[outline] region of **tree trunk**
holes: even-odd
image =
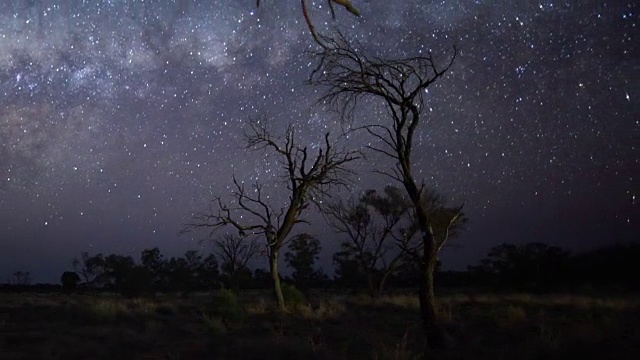
[[[423,232],[423,241],[424,245],[423,262],[421,268],[421,276],[419,290],[419,301],[422,321],[427,343],[430,349],[440,349],[446,346],[445,341],[445,335],[443,330],[438,323],[435,294],[434,289],[434,276],[437,260],[437,250],[435,240],[432,232],[429,226],[428,230]]]
[[[384,272],[378,284],[377,292],[378,296],[382,296],[384,291],[386,281],[391,272]]]
[[[278,258],[279,252],[277,248],[271,247],[269,250],[269,256],[270,270],[273,282],[273,288],[278,307],[283,312],[286,308],[282,291],[279,273],[278,266]]]
[[[418,223],[422,235],[423,249],[422,260],[420,266],[419,300],[421,316],[427,344],[429,348],[436,349],[445,347],[445,338],[443,330],[439,326],[437,317],[434,287],[434,274],[437,262],[437,244],[427,214],[420,201],[420,195],[414,182],[411,182],[407,189],[414,205]]]
[[[373,278],[372,270],[369,270],[367,276],[367,283],[369,291],[370,297],[374,300],[377,296],[376,286],[375,286]]]

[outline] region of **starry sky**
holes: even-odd
[[[210,243],[198,244],[205,234],[178,234],[193,211],[205,209],[213,196],[229,197],[233,175],[248,182],[260,181],[276,202],[284,196],[276,160],[265,152],[245,152],[242,134],[250,117],[265,116],[276,134],[292,122],[301,140],[313,148],[327,131],[352,147],[361,148],[372,140],[363,134],[339,137],[342,128],[339,116],[316,102],[323,89],[304,84],[316,64],[308,52],[318,50],[304,22],[298,0],[262,1],[259,9],[253,0],[136,0],[85,1],[79,0],[15,0],[0,2],[0,278],[18,270],[31,271],[34,281],[55,282],[81,251],[138,255],[144,249],[158,246],[165,255],[176,256],[189,249],[211,250]],[[522,243],[538,240],[578,251],[621,242],[637,241],[640,228],[640,105],[640,63],[638,7],[637,1],[443,1],[421,0],[400,1],[352,0],[363,16],[356,18],[339,7],[334,22],[324,1],[309,1],[309,10],[319,32],[329,33],[337,27],[361,48],[382,57],[398,57],[431,52],[444,62],[454,44],[461,50],[451,71],[427,90],[423,122],[414,151],[415,174],[456,204],[466,200],[467,231],[441,254],[445,269],[462,269],[482,258],[491,247],[503,242]],[[390,160],[369,153],[366,160],[351,165],[356,172],[351,189],[335,196],[386,186],[390,182],[371,170],[391,165]],[[325,250],[322,261],[329,274],[331,253],[340,240],[325,226],[321,216],[309,212],[310,226],[299,228],[322,238]],[[363,101],[355,119],[385,116],[381,104],[374,99]]]

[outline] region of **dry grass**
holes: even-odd
[[[419,320],[417,299],[411,295],[385,296],[375,299],[365,296],[345,297],[324,295],[305,305],[300,304],[281,314],[265,294],[254,294],[239,297],[244,316],[234,317],[210,309],[211,296],[195,296],[189,299],[167,296],[156,299],[125,299],[115,295],[0,294],[0,359],[55,359],[78,358],[105,359],[189,359],[212,358],[237,359],[253,358],[268,359],[296,358],[315,359],[420,359],[425,349]],[[452,346],[437,356],[442,359],[563,359],[577,356],[582,359],[599,358],[640,358],[640,331],[636,324],[640,322],[640,300],[633,297],[618,298],[580,296],[571,294],[549,295],[515,294],[474,294],[456,293],[439,297],[438,310],[444,328],[452,340]]]

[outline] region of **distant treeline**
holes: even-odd
[[[604,247],[581,253],[571,254],[568,250],[542,243],[537,242],[518,245],[504,243],[494,247],[477,266],[469,266],[466,272],[447,272],[439,274],[439,281],[442,285],[455,287],[466,286],[484,287],[499,290],[508,290],[541,292],[550,291],[597,291],[620,292],[640,290],[640,282],[637,274],[640,274],[640,244],[621,244]]]
[[[561,248],[543,243],[532,243],[517,245],[505,243],[494,247],[478,265],[468,267],[466,271],[437,272],[436,281],[438,288],[470,288],[482,290],[543,292],[548,291],[597,291],[620,292],[640,290],[640,283],[637,279],[640,269],[640,244],[615,245],[575,254]],[[81,258],[72,261],[73,270],[62,273],[60,284],[30,284],[30,273],[21,271],[15,272],[0,289],[4,291],[36,291],[40,292],[77,291],[112,291],[128,296],[148,295],[159,292],[187,294],[191,292],[229,288],[237,290],[270,288],[270,275],[267,269],[249,269],[246,256],[241,263],[230,264],[235,258],[226,258],[223,252],[202,255],[195,251],[187,251],[184,256],[164,259],[158,248],[143,250],[138,263],[130,256],[81,253]],[[358,267],[357,262],[336,264],[335,276],[330,277],[316,269],[309,270],[313,265],[313,258],[300,266],[300,260],[306,258],[290,252],[286,262],[294,269],[293,276],[281,279],[301,289],[319,288],[363,292],[371,291],[371,278],[375,281],[384,274]],[[402,266],[386,278],[385,292],[415,287],[418,273],[409,266]]]

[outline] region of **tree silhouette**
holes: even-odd
[[[210,254],[203,259],[198,269],[197,276],[197,282],[200,288],[204,290],[211,290],[219,286],[219,264],[217,258],[215,254]]]
[[[75,272],[69,271],[65,271],[61,276],[60,280],[63,288],[65,292],[70,293],[75,290],[77,289],[78,284],[81,280],[79,275]]]
[[[276,154],[282,167],[289,195],[283,207],[281,199],[274,201],[267,196],[262,185],[256,182],[249,190],[234,177],[233,181],[235,188],[232,194],[234,201],[230,203],[224,203],[220,197],[216,198],[208,211],[194,214],[192,223],[185,225],[183,232],[208,227],[212,232],[222,227],[230,226],[236,229],[241,236],[249,235],[262,236],[265,242],[270,271],[273,280],[274,294],[280,309],[285,310],[285,303],[282,293],[278,263],[280,251],[294,226],[304,221],[302,217],[308,206],[318,198],[329,193],[332,187],[346,184],[346,177],[352,173],[346,168],[346,164],[361,157],[358,152],[335,148],[332,144],[328,132],[324,138],[324,143],[320,145],[314,155],[308,147],[299,145],[295,136],[294,126],[289,125],[283,139],[272,135],[267,129],[264,121],[252,120],[249,125],[249,130],[245,135],[248,149],[267,150]]]
[[[348,250],[342,250],[333,254],[333,263],[335,267],[334,274],[334,281],[336,285],[345,288],[353,289],[355,288],[359,289],[364,287],[368,282],[367,276],[365,270],[362,266],[363,260],[355,258],[355,252]]]
[[[479,272],[496,276],[500,286],[509,288],[533,290],[541,290],[553,287],[562,283],[567,272],[569,261],[569,252],[559,247],[538,242],[523,244],[510,244],[504,243],[494,247],[490,250],[486,258],[482,260],[479,267],[469,267],[472,272]]]
[[[31,273],[28,271],[17,271],[12,274],[11,282],[9,283],[13,285],[24,286],[30,285],[31,281]]]
[[[637,275],[640,271],[640,262],[636,259],[640,258],[640,244],[636,243],[618,243],[608,246],[602,247],[574,255],[571,260],[571,279],[574,286],[578,283],[591,287],[595,286],[610,291],[615,290],[615,288],[625,291],[636,291],[640,290],[640,282],[638,282]]]
[[[361,99],[372,98],[381,102],[387,110],[388,120],[370,124],[365,124],[359,128],[368,132],[377,142],[367,147],[371,150],[389,157],[395,161],[395,167],[376,171],[402,184],[412,204],[417,226],[417,231],[422,242],[421,265],[421,280],[419,286],[419,300],[422,320],[428,343],[435,347],[443,345],[443,333],[437,322],[433,277],[438,257],[437,253],[438,245],[431,226],[428,212],[423,203],[426,187],[425,182],[416,180],[412,167],[413,162],[412,153],[415,136],[422,119],[423,95],[428,87],[444,75],[452,65],[457,55],[456,49],[446,65],[440,66],[431,54],[390,60],[369,56],[359,49],[353,48],[341,33],[335,37],[322,39],[328,46],[316,55],[319,65],[310,77],[310,83],[327,88],[321,100],[331,104],[342,113],[343,117],[353,115],[353,111]]]
[[[222,273],[225,275],[227,282],[227,287],[234,289],[238,287],[241,274],[246,273],[247,264],[254,256],[258,254],[259,248],[258,242],[256,238],[244,239],[243,237],[230,234],[225,234],[223,238],[215,241],[215,247],[214,252],[220,260]]]
[[[166,277],[166,262],[160,252],[159,248],[156,247],[151,249],[146,249],[141,252],[141,256],[140,258],[141,264],[149,273],[151,277],[151,280],[155,289],[165,289],[167,280]]]
[[[75,272],[78,273],[82,280],[86,286],[92,286],[99,276],[102,275],[104,266],[104,258],[102,254],[97,254],[94,256],[90,256],[88,252],[81,252],[81,259],[74,258],[72,261],[72,265]]]
[[[410,209],[410,203],[397,188],[389,186],[384,189],[384,195],[380,195],[374,190],[368,190],[356,201],[352,199],[348,201],[338,200],[323,207],[323,212],[331,225],[338,233],[346,235],[347,240],[341,243],[341,251],[334,255],[334,261],[339,267],[339,271],[344,280],[348,268],[359,273],[352,276],[353,281],[359,278],[366,279],[367,286],[372,297],[381,295],[388,277],[397,270],[404,257],[402,248],[409,248],[408,244],[402,247],[397,246],[396,242],[408,238],[403,236],[403,230],[410,227],[410,217],[408,213]]]
[[[130,297],[139,295],[143,293],[149,293],[152,289],[152,278],[150,273],[142,266],[136,265],[134,259],[130,256],[125,256],[114,254],[110,254],[104,258],[103,273],[102,275],[108,287],[126,296]]]
[[[348,238],[341,245],[342,251],[334,255],[334,261],[342,266],[346,266],[348,261],[355,261],[359,264],[354,268],[362,273],[372,296],[380,296],[383,292],[387,279],[402,267],[414,269],[414,265],[407,262],[421,263],[420,255],[423,243],[416,236],[418,225],[413,212],[413,205],[402,189],[387,185],[381,195],[375,190],[368,190],[356,201],[337,201],[324,207],[324,212],[333,228]],[[458,233],[466,219],[460,208],[446,207],[444,199],[433,190],[425,189],[421,204],[426,210],[439,252],[449,239]],[[344,269],[339,270],[344,276]]]
[[[304,290],[308,289],[312,284],[314,280],[318,280],[318,271],[314,269],[315,262],[318,258],[321,248],[319,240],[311,235],[303,233],[294,237],[287,245],[288,250],[285,254],[285,261],[289,267],[293,269],[292,278],[297,288]]]

